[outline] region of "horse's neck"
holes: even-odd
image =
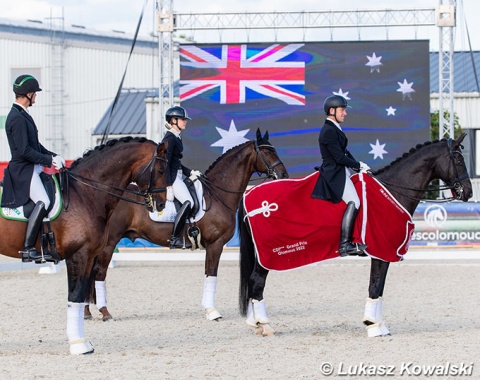
[[[391,193],[412,215],[416,208],[421,198],[424,194],[428,184],[434,179],[434,168],[437,155],[432,154],[428,155],[425,151],[420,154],[409,156],[395,164],[391,167],[378,175],[378,179],[385,184],[385,186]]]
[[[254,159],[255,151],[251,144],[246,144],[237,151],[233,149],[225,154],[222,158],[208,173],[208,178],[217,186],[225,190],[231,191],[231,193],[226,192],[225,196],[233,197],[235,202],[238,202],[243,193],[246,189],[251,176],[255,172],[254,165]]]

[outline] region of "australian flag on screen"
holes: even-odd
[[[342,42],[198,45],[183,45],[180,49],[180,100],[192,119],[182,135],[184,142],[184,164],[204,172],[221,154],[233,147],[254,138],[257,127],[263,132],[268,131],[272,142],[292,177],[299,177],[312,173],[321,162],[317,137],[325,119],[323,100],[334,93],[344,96],[351,107],[342,126],[349,140],[349,149],[357,159],[366,162],[375,170],[383,167],[414,146],[428,140],[430,127],[429,50],[428,41],[402,41]]]

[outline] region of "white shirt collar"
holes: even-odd
[[[180,131],[178,131],[173,128],[171,130],[170,128],[170,132],[174,134],[177,138],[180,138]]]
[[[15,101],[14,104],[15,104],[19,106],[24,109],[27,113],[29,112],[27,108],[26,108],[21,104]]]
[[[331,123],[332,122],[338,129],[342,130],[342,129],[339,123],[332,119],[328,118],[328,121],[329,119]]]

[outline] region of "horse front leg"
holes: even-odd
[[[275,332],[271,326],[267,313],[266,306],[263,295],[266,281],[269,271],[264,268],[256,261],[255,266],[249,281],[249,294],[251,295],[247,309],[247,317],[246,324],[256,328],[256,334],[264,336],[272,336]]]
[[[84,329],[84,308],[87,295],[87,291],[93,280],[92,274],[92,270],[94,262],[94,258],[88,258],[87,253],[75,253],[72,257],[66,261],[68,284],[67,330],[67,336],[70,346],[70,354],[74,355],[89,354],[95,352],[92,344],[85,338]]]
[[[366,325],[368,337],[384,336],[391,335],[383,320],[383,294],[387,272],[389,267],[389,263],[384,261],[372,258],[371,265],[369,292],[369,296],[366,301],[363,322]]]
[[[93,318],[89,306],[91,303],[95,303],[102,316],[102,321],[112,321],[113,317],[110,313],[107,307],[106,290],[106,277],[108,268],[112,258],[115,246],[107,245],[103,251],[98,255],[92,271],[95,275],[95,286],[90,288],[90,303],[85,304],[84,317],[85,320],[92,320]]]
[[[217,242],[211,244],[206,247],[205,272],[204,286],[202,300],[202,305],[205,311],[206,319],[212,321],[220,321],[222,317],[221,313],[215,308],[215,301],[217,282],[217,277],[220,258],[223,251],[223,242]]]

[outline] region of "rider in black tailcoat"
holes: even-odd
[[[37,92],[42,91],[37,80],[32,75],[20,75],[13,84],[13,90],[15,94],[15,101],[6,119],[5,128],[11,154],[11,159],[7,167],[4,171],[3,190],[1,202],[1,206],[12,208],[23,206],[31,199],[35,203],[35,207],[28,219],[27,227],[24,245],[21,252],[23,262],[42,260],[42,255],[34,248],[42,222],[50,203],[48,196],[40,177],[43,167],[49,167],[53,164],[58,170],[66,165],[63,158],[47,149],[38,140],[38,130],[33,119],[27,110],[35,103]],[[45,254],[43,259],[50,259],[51,255]]]
[[[351,153],[347,150],[348,140],[340,125],[344,120],[347,112],[348,102],[343,96],[335,95],[325,98],[324,108],[327,118],[319,136],[319,143],[322,160],[319,177],[312,193],[312,197],[338,203],[343,200],[347,205],[342,222],[339,252],[340,256],[355,255],[364,255],[365,245],[351,243],[355,219],[360,206],[360,202],[351,178],[349,168],[359,171],[366,171],[370,169],[365,163],[356,160]]]

